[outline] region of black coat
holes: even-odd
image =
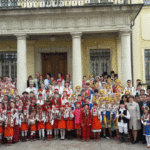
[[[140,108],[140,113],[142,117],[143,114],[143,109],[142,111],[143,101],[141,101],[138,103]],[[148,106],[150,109],[150,101],[147,101],[147,105],[145,106]]]

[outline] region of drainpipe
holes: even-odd
[[[133,35],[131,31],[131,35],[130,41],[131,45],[131,70],[132,82],[132,86],[134,86],[134,82],[132,81],[134,81],[133,70],[133,42],[132,44],[133,40],[132,39]],[[135,24],[135,19],[131,24],[131,29],[132,31],[132,28]]]

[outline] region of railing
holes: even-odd
[[[144,0],[143,3],[144,1],[144,5],[150,5],[150,0]]]
[[[93,5],[91,4],[98,5],[107,4],[118,5],[122,5],[131,4],[131,0],[0,0],[0,9],[8,9],[25,8],[38,8],[55,7],[69,7],[78,6]]]

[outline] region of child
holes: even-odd
[[[113,138],[115,139],[119,139],[119,135],[118,124],[118,118],[116,118],[117,110],[118,109],[116,103],[116,99],[115,98],[111,98],[111,111],[112,109],[111,113],[112,117],[111,123],[112,131],[114,131],[115,129],[117,136]]]
[[[65,135],[66,123],[65,118],[66,114],[65,109],[65,105],[61,105],[63,106],[60,106],[60,110],[58,114],[58,129],[60,129],[60,132],[61,138],[59,139],[64,140],[65,139]]]
[[[27,108],[24,107],[23,110],[23,112],[20,116],[21,126],[22,140],[23,142],[27,141],[27,138],[28,126],[29,128],[28,124],[29,114],[27,112]]]
[[[74,120],[75,127],[74,127],[77,131],[77,140],[80,140],[81,136],[81,117],[80,119],[81,115],[80,117],[81,113],[81,103],[80,102],[76,102],[76,107],[74,111],[73,112],[74,118],[75,116],[75,122]]]
[[[38,113],[36,115],[36,120],[38,121],[38,125],[39,137],[40,141],[41,139],[45,140],[45,114],[42,109],[41,106],[38,110]],[[42,136],[41,137],[41,135],[42,135]]]
[[[36,131],[36,112],[34,108],[34,106],[31,110],[31,113],[29,117],[30,133],[30,141],[34,141],[33,140],[35,141],[36,137],[36,133],[35,135]]]
[[[94,103],[98,104],[99,99],[98,90],[95,89],[94,92],[94,97],[92,99],[92,103]]]
[[[5,120],[4,115],[3,109],[2,106],[3,106],[1,102],[0,103],[0,145],[2,143],[3,129],[3,124]]]
[[[52,110],[54,117],[54,126],[53,124],[54,132],[54,137],[55,135],[54,139],[58,139],[58,119],[57,121],[59,111],[59,107],[54,105],[52,105]]]
[[[147,148],[150,148],[150,129],[149,131],[150,127],[150,119],[149,108],[147,105],[144,109],[144,114],[141,119],[141,121],[144,127],[143,128],[143,135],[147,136],[146,137],[147,144]]]
[[[122,99],[120,102],[120,108],[117,112],[117,115],[116,116],[118,119],[119,135],[119,144],[122,142],[123,138],[124,135],[125,142],[128,144],[129,144],[128,141],[128,122],[130,118],[130,116],[129,112],[125,107],[124,102]]]
[[[106,110],[105,108],[106,112],[106,128],[108,128],[109,132],[109,136],[111,137],[107,137],[108,139],[112,137],[111,124],[111,109],[110,98],[109,97],[105,97],[105,104]]]
[[[99,140],[101,129],[101,116],[100,112],[98,108],[98,104],[94,103],[93,108],[91,110],[92,123],[91,124],[91,129],[94,134],[94,140],[97,141]]]
[[[69,105],[66,111],[66,117],[64,118],[67,118],[66,125],[66,129],[68,133],[68,139],[72,139],[72,130],[74,129],[74,125],[73,122],[74,124],[73,120],[74,116],[72,112],[72,107],[70,106]]]
[[[13,115],[12,115],[10,110],[8,110],[7,113],[6,117],[5,126],[4,137],[7,138],[7,145],[10,145],[8,146],[12,145],[12,141],[14,133],[13,126],[14,128],[14,122]]]
[[[104,99],[105,98],[101,97],[99,99],[99,107],[101,114],[101,119],[102,117],[101,124],[103,133],[103,137],[106,138],[106,125],[104,120],[106,119],[104,119],[106,114],[106,109],[105,111],[106,108],[104,103]]]
[[[49,107],[46,112],[46,125],[47,135],[47,139],[48,141],[52,140],[52,133],[54,120],[52,111]]]
[[[87,139],[88,142],[90,138],[90,133],[91,119],[91,111],[89,109],[89,104],[85,103],[83,106],[83,110],[81,112],[81,118],[82,132],[82,140],[83,142]]]
[[[75,88],[76,90],[75,94],[77,95],[81,94],[81,87],[80,86],[76,86]]]

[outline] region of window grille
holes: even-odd
[[[0,52],[0,76],[4,77],[7,76],[11,77],[13,80],[17,75],[17,52]]]
[[[103,72],[108,72],[109,75],[110,71],[110,50],[108,49],[94,49],[90,50],[90,70],[91,74],[95,75],[93,76],[98,76],[102,75]]]

